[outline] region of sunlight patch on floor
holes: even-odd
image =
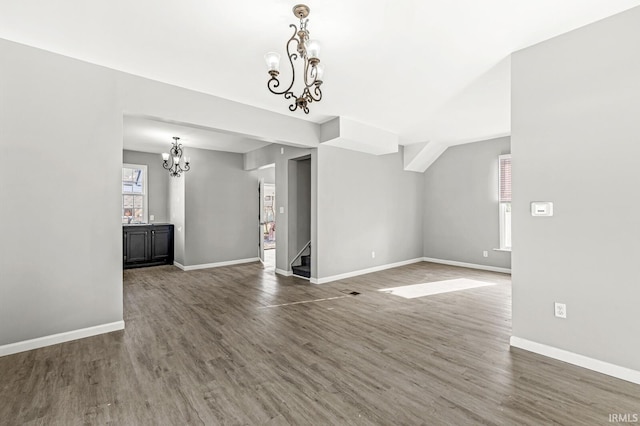
[[[460,279],[456,279],[418,284],[404,286],[391,288],[381,289],[379,291],[398,296],[410,299],[415,298],[432,295],[445,293],[495,285],[494,283],[483,282],[469,279],[462,278]]]

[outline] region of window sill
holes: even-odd
[[[493,251],[504,252],[510,252],[513,250],[509,248],[509,249],[496,248],[494,249],[493,250]]]

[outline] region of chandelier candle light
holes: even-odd
[[[183,159],[183,149],[182,144],[178,143],[180,137],[173,137],[174,141],[171,148],[170,153],[162,153],[163,163],[163,168],[169,171],[171,177],[180,177],[181,173],[185,172],[190,170],[190,159],[186,155]],[[181,166],[181,160],[183,161]]]
[[[319,102],[322,98],[321,88],[323,76],[323,67],[320,63],[319,54],[319,43],[314,40],[310,40],[307,28],[308,18],[310,10],[308,6],[300,4],[293,7],[293,14],[300,19],[299,29],[294,23],[289,26],[294,29],[293,34],[286,44],[287,55],[291,66],[292,74],[291,82],[285,90],[279,92],[280,81],[278,80],[280,60],[280,54],[271,51],[265,55],[268,71],[271,77],[267,84],[268,90],[277,95],[284,95],[285,99],[295,99],[289,107],[290,111],[294,111],[300,107],[307,115],[309,111],[308,104],[312,102]],[[300,58],[303,62],[304,88],[300,96],[295,95],[291,90],[295,82],[295,67],[293,62]]]

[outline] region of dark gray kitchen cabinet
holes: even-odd
[[[174,227],[170,224],[154,224],[150,225],[123,225],[123,265],[124,269],[139,267],[173,264],[174,254]]]

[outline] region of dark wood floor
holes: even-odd
[[[609,413],[640,413],[640,386],[509,347],[510,323],[510,279],[507,275],[422,263],[317,286],[296,278],[283,278],[254,264],[185,272],[170,266],[124,271],[126,330],[0,358],[0,425],[36,424],[53,425],[97,424],[140,425],[189,424],[314,424],[418,424],[441,425],[493,424],[523,425],[560,424],[609,424]],[[381,293],[376,289],[462,277],[495,282],[493,286],[413,299]],[[289,303],[335,297],[331,300],[275,306]],[[352,290],[362,294],[344,297]]]

